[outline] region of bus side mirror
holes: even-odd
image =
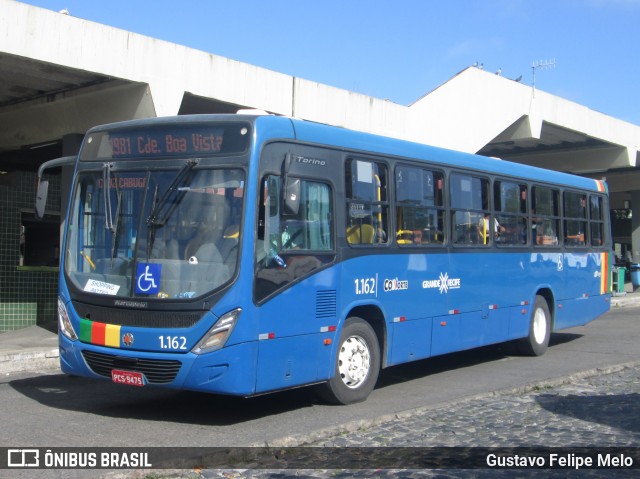
[[[71,166],[75,164],[76,158],[75,156],[68,156],[47,161],[38,167],[37,178],[37,185],[36,200],[35,204],[36,214],[39,219],[42,219],[45,213],[48,189],[48,181],[43,181],[42,178],[45,170],[56,167]]]
[[[47,200],[48,188],[48,181],[44,180],[39,180],[37,187],[35,208],[37,216],[40,220],[44,217]]]
[[[283,213],[286,215],[290,215],[294,216],[298,214],[300,203],[300,179],[298,178],[287,177],[283,188],[284,204],[284,209]]]

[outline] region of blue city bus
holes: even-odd
[[[306,385],[316,385],[319,395],[332,403],[347,404],[365,400],[374,387],[381,368],[495,343],[512,342],[519,353],[536,356],[545,353],[551,332],[586,324],[610,309],[609,272],[610,233],[606,184],[600,181],[290,118],[267,115],[196,115],[131,121],[96,127],[87,132],[77,159],[62,248],[58,308],[61,369],[66,373],[136,386],[156,386],[242,396],[249,396]]]

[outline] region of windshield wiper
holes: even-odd
[[[148,228],[147,251],[147,258],[150,257],[156,234],[156,228],[163,226],[171,215],[173,211],[178,205],[182,197],[187,193],[181,187],[182,185],[189,176],[191,171],[198,163],[198,159],[189,159],[175,177],[161,198],[158,199],[159,186],[156,185],[152,202],[153,204],[150,214],[146,221]],[[159,218],[160,213],[171,196],[176,190],[178,193],[176,200],[170,208]]]
[[[147,256],[145,257],[149,258],[151,254],[151,250],[153,246],[155,239],[157,225],[154,223],[150,223],[147,219],[148,227]],[[159,189],[159,185],[156,184],[152,201],[152,205],[156,206],[158,199]]]
[[[113,164],[111,163],[105,163],[103,167],[103,197],[105,216],[105,228],[112,233],[111,255],[112,265],[117,251],[117,243],[118,237],[117,235],[118,225],[120,221],[121,207],[121,202],[122,196],[120,191],[117,186],[117,181],[115,182],[116,198],[117,200],[115,218],[115,224],[114,219],[110,194],[111,190],[111,181],[112,177],[111,172]]]
[[[190,171],[197,165],[199,160],[195,159],[190,159],[185,164],[173,180],[161,198],[156,203],[155,201],[149,216],[146,221],[147,225],[152,226],[163,226],[172,211],[180,201],[176,201],[173,206],[164,214],[162,218],[159,218],[159,214],[173,193],[177,191],[180,196],[184,196],[187,191],[181,191],[180,187],[185,180],[189,175]]]
[[[110,196],[111,184],[111,173],[112,163],[104,163],[103,168],[103,202],[105,214],[105,229],[114,232],[114,226],[113,221],[112,208]]]
[[[112,223],[112,249],[111,253],[112,267],[113,269],[113,261],[116,255],[117,249],[118,237],[117,233],[118,229],[118,226],[120,222],[121,208],[121,198],[122,194],[121,191],[117,190],[117,196],[116,217],[115,224]]]

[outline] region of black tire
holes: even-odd
[[[520,354],[528,356],[540,356],[544,354],[548,346],[551,332],[551,316],[547,302],[543,296],[536,296],[532,310],[529,328],[529,333],[527,337],[518,341],[518,349]]]
[[[318,386],[318,394],[329,403],[345,405],[365,401],[375,386],[380,370],[380,351],[378,339],[373,329],[367,322],[360,318],[354,317],[347,319],[340,335],[336,352],[334,376],[327,382]]]

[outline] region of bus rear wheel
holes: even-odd
[[[377,337],[373,329],[367,322],[360,318],[352,317],[347,320],[339,338],[334,375],[328,382],[319,386],[318,392],[323,399],[334,404],[350,404],[363,401],[369,396],[375,385],[380,371],[380,350]]]
[[[535,299],[532,312],[529,329],[529,333],[527,337],[520,340],[518,344],[518,349],[521,354],[529,356],[540,356],[544,354],[548,346],[551,332],[551,316],[547,302],[544,297],[538,295]]]

